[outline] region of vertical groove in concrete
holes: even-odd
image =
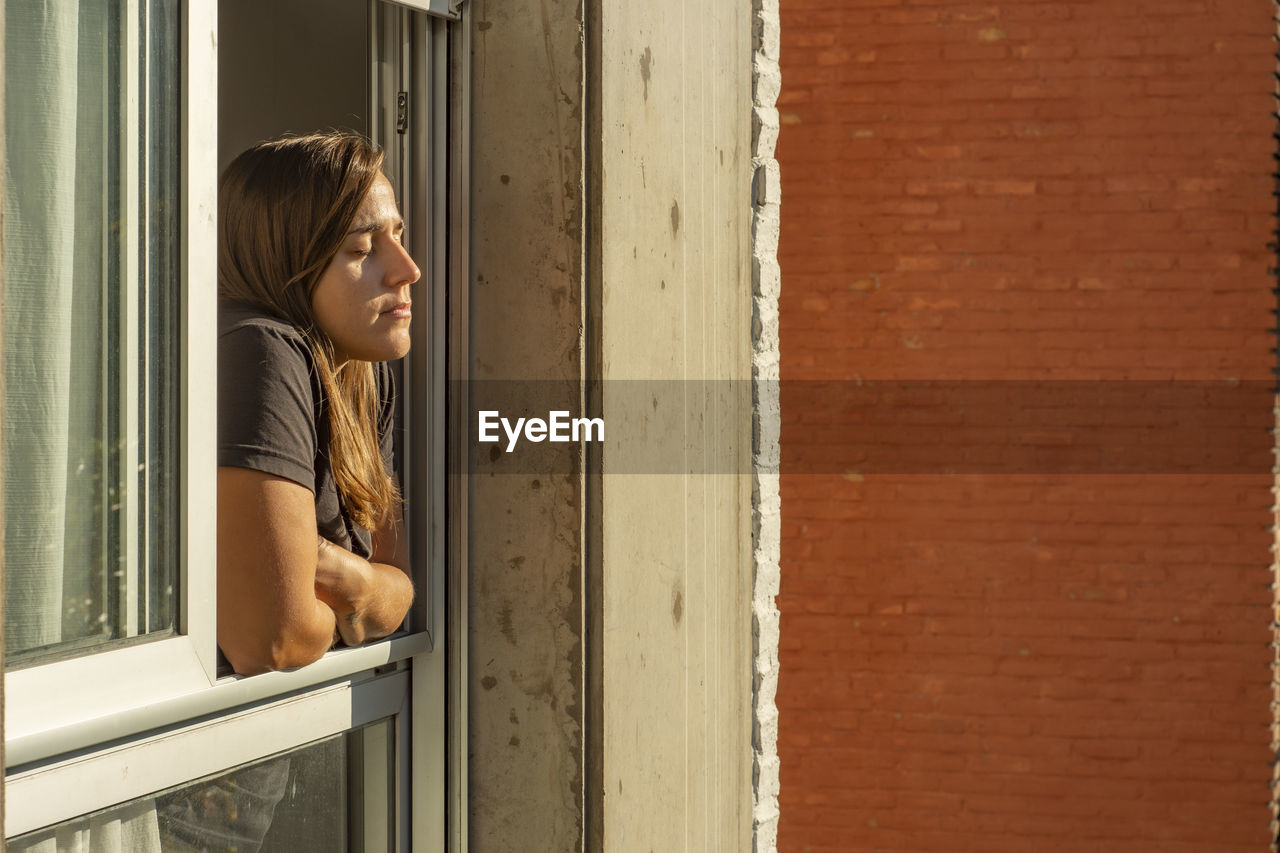
[[[753,185],[752,256],[753,309],[752,326],[753,429],[752,531],[754,575],[753,601],[753,850],[757,853],[773,853],[777,847],[779,778],[780,769],[777,747],[778,718],[775,700],[778,680],[779,614],[775,601],[780,583],[780,545],[779,446],[780,426],[778,301],[780,290],[780,270],[777,258],[780,217],[780,169],[774,155],[780,125],[776,102],[780,87],[780,24],[778,0],[753,0]]]
[[[0,499],[0,768],[6,767],[4,760],[4,691],[2,674],[4,670],[4,581],[4,511],[2,499]],[[6,5],[5,0],[0,0],[0,200],[4,197],[7,178],[4,153],[5,125],[4,85],[5,81],[4,67],[5,21]],[[0,317],[3,317],[5,271],[4,206],[0,203]],[[4,786],[0,784],[0,853],[4,850]],[[4,365],[0,362],[0,400],[4,400]],[[4,482],[4,456],[0,453],[0,488]],[[0,447],[3,447],[3,409],[0,407]],[[3,324],[0,322],[0,353],[3,353]]]
[[[583,842],[585,851],[604,851],[604,785],[603,648],[604,625],[602,496],[603,485],[600,444],[588,443],[585,452],[585,473],[583,491],[583,676]],[[604,365],[601,310],[603,281],[602,216],[603,208],[602,143],[602,61],[601,42],[602,0],[585,0],[583,7],[584,53],[584,141],[584,256],[583,314],[584,412],[590,417],[603,417],[603,396],[600,380]]]

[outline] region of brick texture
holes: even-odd
[[[782,766],[778,849],[784,853],[839,851],[1115,851],[1119,853],[1263,853],[1271,840],[1271,479],[1269,446],[1273,328],[1274,8],[1257,0],[990,0],[781,0],[781,175],[782,572],[778,750]],[[1039,447],[1015,465],[998,431],[966,433],[965,395],[1023,384],[1144,392],[1103,412],[1076,405],[1013,438]],[[909,397],[925,383],[941,383],[961,402],[943,407],[876,404],[901,422],[898,447],[887,431],[853,432],[848,407],[859,387],[892,387]],[[1098,452],[1084,464],[1056,466],[1044,446],[1078,447],[1099,425],[1131,425],[1158,454],[1135,471]],[[1227,423],[1182,435],[1188,454],[1163,450],[1161,425],[1204,412],[1195,395],[1223,385],[1255,390],[1213,410]],[[1020,408],[1017,391],[1003,408],[983,409],[993,430]],[[823,466],[858,436],[871,443]]]

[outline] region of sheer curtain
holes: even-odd
[[[122,209],[116,201],[121,178],[110,158],[120,133],[117,96],[120,47],[108,18],[114,4],[90,0],[7,0],[5,7],[5,290],[4,309],[5,431],[5,641],[8,657],[22,661],[23,651],[111,633],[105,588],[114,570],[104,558],[112,490],[107,484],[110,434],[106,427],[108,381],[121,370],[108,344],[106,307],[124,248],[120,238]],[[11,850],[38,853],[160,853],[155,803],[148,799],[49,830],[10,845]]]
[[[157,816],[154,801],[148,800],[126,805],[95,816],[67,823],[9,843],[8,848],[12,853],[161,853]]]
[[[71,0],[9,0],[5,5],[5,70],[6,126],[4,366],[5,372],[5,644],[11,659],[31,649],[106,632],[104,530],[107,516],[105,398],[112,354],[106,351],[104,307],[110,272],[120,256],[120,211],[114,201],[119,178],[108,169],[111,141],[120,126],[111,116],[112,56],[107,3]]]

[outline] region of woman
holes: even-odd
[[[381,172],[382,154],[362,137],[344,132],[267,141],[245,152],[227,167],[219,186],[219,430],[217,634],[219,648],[236,672],[246,674],[297,667],[313,662],[339,641],[353,645],[390,634],[401,624],[413,597],[399,495],[391,460],[393,391],[387,361],[404,357],[410,345],[411,287],[421,274],[402,244],[403,226],[391,186]]]

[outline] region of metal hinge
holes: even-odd
[[[408,95],[407,91],[400,91],[397,93],[396,110],[396,130],[398,134],[406,134],[408,129]]]

